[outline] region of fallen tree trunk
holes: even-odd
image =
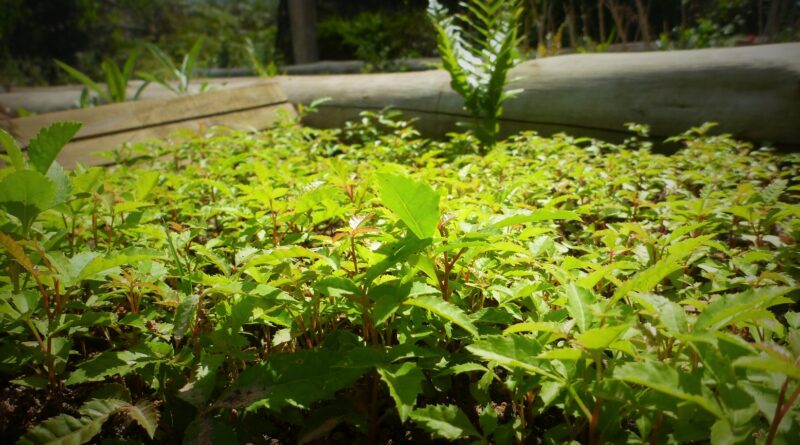
[[[800,43],[735,48],[624,54],[591,54],[562,56],[525,62],[512,71],[511,77],[522,78],[510,86],[525,89],[518,97],[507,102],[501,124],[505,135],[524,130],[535,130],[547,135],[559,132],[616,140],[629,135],[624,126],[629,122],[648,124],[655,139],[671,136],[708,121],[721,123],[718,130],[757,143],[765,142],[796,149],[800,148]],[[363,110],[379,110],[389,106],[402,111],[407,118],[419,118],[415,126],[424,134],[435,136],[456,130],[455,123],[470,117],[462,108],[462,99],[450,90],[448,74],[441,70],[425,72],[359,75],[284,77],[278,80],[292,103],[308,103],[317,98],[328,97],[332,99],[306,118],[308,125],[326,128],[339,127]]]
[[[113,159],[97,155],[107,152],[127,143],[136,143],[151,139],[165,139],[179,129],[186,128],[204,132],[214,125],[243,130],[259,130],[272,126],[282,113],[293,117],[294,109],[276,83],[272,81],[263,81],[245,88],[222,89],[197,95],[145,100],[104,105],[86,109],[68,110],[28,117],[0,121],[0,127],[7,131],[24,146],[43,128],[60,121],[77,121],[83,125],[74,138],[66,145],[57,158],[62,167],[72,169],[78,164],[89,165],[102,165],[115,163]]]

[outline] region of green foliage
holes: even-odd
[[[55,159],[66,143],[77,133],[82,124],[75,122],[60,122],[40,130],[30,142],[28,147],[29,167],[25,162],[18,144],[9,134],[3,131],[1,141],[8,152],[12,162],[13,172],[0,178],[0,205],[6,212],[19,220],[23,234],[27,233],[31,225],[40,213],[63,203],[70,187],[69,181]]]
[[[484,147],[492,148],[497,141],[499,126],[498,118],[502,115],[502,106],[505,101],[517,94],[519,90],[504,91],[509,71],[520,61],[516,47],[521,43],[517,30],[522,11],[518,1],[488,0],[472,0],[466,3],[468,13],[464,15],[448,16],[447,10],[436,0],[430,0],[428,11],[436,29],[439,52],[445,69],[450,73],[452,89],[464,98],[464,107],[478,120],[471,125]]]
[[[439,205],[439,195],[427,184],[414,181],[406,177],[385,173],[379,173],[377,177],[382,204],[394,212],[419,239],[431,238],[434,234],[439,223],[440,216]]]
[[[265,77],[272,77],[278,74],[277,66],[274,60],[270,60],[265,63],[259,55],[259,53],[251,38],[246,38],[244,42],[244,47],[251,65],[258,76]]]
[[[116,103],[128,101],[128,85],[132,77],[135,65],[140,52],[138,48],[130,52],[122,67],[117,66],[113,61],[105,59],[100,66],[104,76],[105,88],[102,87],[88,76],[77,69],[56,59],[56,64],[70,76],[84,85],[80,106],[83,108],[92,105],[98,105],[98,98],[101,103]],[[150,82],[145,80],[136,90],[131,100],[137,100]],[[90,98],[90,91],[98,96]]]
[[[161,65],[162,73],[153,74],[148,72],[140,72],[137,74],[148,82],[153,82],[163,86],[177,95],[185,95],[190,94],[190,90],[191,82],[204,40],[201,36],[194,43],[188,53],[184,55],[179,66],[175,64],[170,56],[157,46],[153,44],[149,44],[146,46],[148,50]],[[201,93],[207,88],[207,84],[203,83],[200,88]]]
[[[122,400],[112,399],[91,399],[79,409],[81,417],[77,418],[64,414],[46,420],[34,428],[17,442],[20,445],[57,445],[80,444],[88,442],[100,432],[102,426],[113,414],[124,413],[146,430],[152,440],[158,421],[158,414],[151,402],[141,402],[135,405]]]
[[[317,31],[320,53],[331,59],[356,59],[366,62],[363,72],[385,71],[406,71],[403,59],[429,55],[436,46],[432,28],[426,25],[425,11],[417,8],[400,7],[393,11],[380,10],[360,12],[354,16],[328,16],[321,19],[317,26]]]
[[[673,138],[684,146],[671,156],[656,154],[630,141],[620,145],[560,135],[548,139],[527,132],[501,144],[487,156],[453,153],[464,137],[445,142],[420,139],[410,126],[373,112],[343,130],[308,129],[291,120],[258,134],[218,130],[207,136],[187,132],[169,142],[139,146],[151,156],[106,168],[59,170],[52,159],[77,126],[61,125],[43,132],[27,161],[13,140],[3,140],[14,161],[2,170],[0,228],[0,377],[11,395],[22,394],[48,408],[32,412],[22,399],[9,403],[1,435],[22,443],[73,443],[127,440],[199,443],[311,442],[318,440],[375,443],[440,440],[474,443],[790,443],[800,433],[800,316],[797,310],[800,221],[799,155],[754,148],[725,136],[709,136],[709,125]]]

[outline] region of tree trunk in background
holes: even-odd
[[[600,43],[604,43],[606,40],[605,24],[604,11],[604,0],[598,0],[598,7],[597,5],[598,13],[599,37]]]
[[[627,31],[622,14],[623,12],[621,7],[616,0],[606,0],[606,3],[612,15],[615,26],[617,33],[617,37],[621,42],[623,51],[627,49]]]
[[[775,37],[780,32],[785,19],[789,18],[791,7],[792,0],[772,0],[769,10],[764,29],[764,35],[771,39]]]
[[[576,14],[574,0],[570,0],[567,4],[564,5],[565,14],[567,19],[567,23],[570,40],[570,46],[573,50],[577,50],[578,44]]]
[[[642,0],[636,0],[637,13],[640,31],[647,48],[651,47],[652,40],[652,36],[650,31],[649,20],[649,5],[647,6],[644,5]]]
[[[316,28],[317,17],[315,0],[288,0],[289,13],[291,26],[291,32],[294,60],[295,64],[311,63],[319,60],[319,54],[317,41]]]

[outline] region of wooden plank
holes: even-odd
[[[502,128],[535,130],[547,135],[563,129],[576,136],[615,138],[625,131],[625,123],[634,122],[651,125],[651,136],[658,139],[677,134],[708,121],[719,122],[714,133],[732,133],[735,137],[759,143],[767,141],[779,147],[800,151],[800,42],[747,47],[624,54],[587,54],[538,59],[522,63],[511,72],[509,77],[520,79],[508,86],[524,90],[503,106]],[[324,128],[339,128],[359,110],[379,110],[389,106],[408,116],[421,115],[426,117],[414,124],[425,136],[439,136],[456,128],[455,124],[470,117],[463,109],[463,99],[450,89],[450,76],[441,70],[416,73],[403,73],[292,77],[279,78],[281,85],[293,103],[308,103],[320,97],[331,97],[331,101],[321,105],[318,111],[306,117],[307,124]]]
[[[133,143],[145,141],[149,139],[163,139],[167,138],[178,129],[186,128],[194,130],[202,131],[213,126],[222,126],[240,130],[256,130],[269,127],[279,116],[280,110],[292,117],[295,113],[293,106],[287,102],[281,104],[248,110],[222,114],[186,121],[103,135],[90,138],[86,138],[67,144],[57,158],[58,162],[65,168],[72,169],[79,163],[87,166],[94,165],[105,165],[112,164],[111,160],[97,156],[97,153],[112,150],[126,143]]]
[[[84,124],[74,139],[81,140],[114,133],[130,131],[156,126],[207,118],[217,115],[266,107],[286,103],[286,97],[274,80],[258,84],[240,88],[211,91],[196,95],[159,99],[145,100],[105,105],[97,107],[77,110],[70,110],[29,117],[13,119],[0,125],[7,129],[24,145],[42,128],[58,121],[73,120]]]

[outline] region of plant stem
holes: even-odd
[[[784,401],[790,379],[788,376],[783,385],[782,385],[774,417],[770,427],[769,433],[765,442],[765,445],[772,445],[772,444],[777,433],[777,429],[783,418],[789,411],[794,403],[800,395],[800,386]]]

